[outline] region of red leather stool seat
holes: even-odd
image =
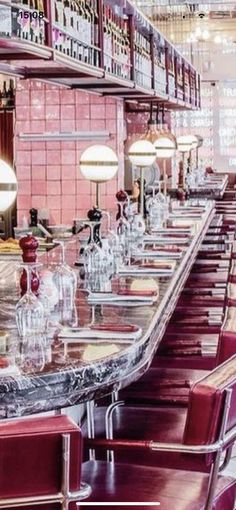
[[[160,502],[160,506],[152,507],[157,510],[204,510],[205,506],[208,482],[208,475],[200,473],[193,473],[179,470],[139,466],[122,463],[107,463],[104,461],[87,461],[83,467],[83,479],[92,486],[92,493],[88,501],[91,501],[91,505],[85,508],[94,509],[98,507],[93,506],[92,502],[100,502],[99,510],[107,508],[102,506],[103,502],[148,502]],[[213,510],[233,510],[236,492],[236,481],[229,477],[220,477],[217,484],[214,500]],[[120,508],[130,510],[129,505]],[[78,510],[83,510],[84,507],[78,505]]]
[[[8,421],[0,423],[0,500],[7,498],[33,497],[56,494],[61,491],[62,475],[62,436],[65,434],[70,436],[70,491],[78,491],[80,487],[81,475],[82,443],[81,433],[79,427],[66,416],[57,416],[55,417],[29,418],[21,420]],[[50,510],[54,510],[51,504]],[[45,503],[45,510],[48,508]],[[54,509],[57,510],[57,504]]]

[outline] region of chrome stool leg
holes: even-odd
[[[87,416],[88,436],[89,439],[94,439],[95,437],[95,430],[94,411],[94,402],[93,400],[86,402]],[[89,459],[91,460],[95,460],[95,451],[94,449],[90,449],[89,452]]]

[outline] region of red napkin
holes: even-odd
[[[172,269],[172,266],[169,264],[159,264],[157,265],[153,264],[145,263],[139,267],[144,268],[148,268],[157,270],[159,269],[163,270],[167,270]]]
[[[177,247],[173,248],[168,247],[164,248],[166,247],[161,247],[159,248],[156,247],[152,248],[152,251],[163,252],[178,253],[182,252],[182,249]]]
[[[150,297],[158,295],[156,291],[148,290],[139,290],[135,291],[131,290],[125,290],[123,291],[121,290],[117,292],[118,295],[125,296],[139,296]]]
[[[91,326],[91,330],[106,331],[122,332],[126,333],[130,333],[138,331],[138,326],[129,324],[111,324],[105,323],[107,324],[101,324],[93,325]]]

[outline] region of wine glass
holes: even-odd
[[[38,335],[44,335],[46,328],[46,321],[45,317],[44,308],[42,304],[36,296],[31,289],[31,279],[33,271],[42,264],[34,263],[24,263],[20,265],[23,267],[26,272],[27,278],[27,291],[19,301],[16,306],[16,322],[19,333],[23,343],[31,342],[31,339]]]
[[[85,278],[87,286],[92,290],[96,290],[98,283],[105,279],[109,279],[109,267],[106,255],[100,243],[96,242],[95,237],[96,232],[99,224],[97,221],[89,221],[88,225],[90,229],[90,241],[85,248],[84,253],[84,260]]]
[[[59,263],[56,263],[56,265],[53,269],[53,280],[57,288],[58,292],[59,299],[58,303],[60,308],[61,303],[63,303],[64,310],[65,308],[72,309],[74,304],[77,286],[77,275],[70,266],[66,263],[65,256],[65,245],[66,241],[61,239],[55,240],[54,239],[54,243],[59,244],[61,249],[61,259]],[[67,244],[71,243],[69,241]]]

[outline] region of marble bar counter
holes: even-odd
[[[57,337],[48,337],[46,346],[41,349],[36,341],[26,347],[21,346],[15,324],[15,305],[18,299],[16,276],[17,261],[0,261],[0,317],[2,330],[8,330],[9,336],[6,343],[0,344],[0,367],[2,359],[7,358],[10,364],[8,368],[0,368],[0,418],[5,419],[29,415],[36,413],[59,409],[102,397],[127,385],[140,377],[149,366],[161,340],[182,288],[188,276],[202,241],[214,215],[214,202],[206,201],[204,212],[197,218],[192,219],[192,232],[181,258],[176,264],[175,270],[172,276],[154,278],[159,289],[159,299],[152,305],[126,307],[103,304],[89,305],[87,301],[87,294],[79,282],[74,312],[77,316],[79,326],[85,327],[94,324],[135,324],[142,328],[142,336],[135,340],[118,341],[114,339],[108,341],[94,340],[85,341],[77,339],[65,342]],[[133,288],[138,278],[136,276],[115,278],[113,285],[122,289]],[[76,252],[68,248],[69,255],[75,258]],[[141,277],[147,282],[154,277]],[[58,257],[57,248],[52,256]]]

